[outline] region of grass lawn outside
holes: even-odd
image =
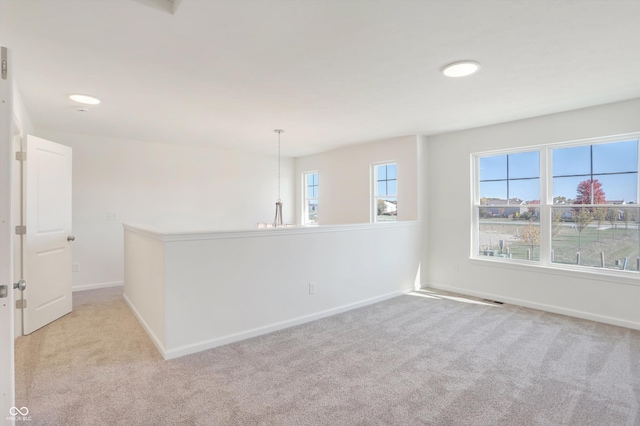
[[[553,262],[563,264],[577,264],[577,253],[580,252],[580,264],[586,266],[601,267],[601,253],[604,252],[606,269],[622,269],[625,257],[627,260],[626,270],[637,270],[637,260],[640,255],[640,237],[639,224],[635,222],[617,222],[612,225],[608,222],[603,221],[599,225],[595,222],[584,228],[580,233],[573,222],[564,222],[560,224],[557,234],[552,238]],[[532,260],[539,260],[539,242],[532,247],[526,240],[526,229],[533,227],[539,234],[539,224],[535,222],[531,223],[527,221],[504,218],[480,219],[479,238],[479,255],[488,255],[518,259],[528,259],[528,250]],[[502,252],[500,248],[500,239],[502,243]]]

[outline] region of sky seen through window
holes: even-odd
[[[592,179],[601,182],[607,202],[615,202],[636,203],[638,199],[638,140],[621,142],[555,148],[551,150],[552,170],[551,175],[554,199],[560,197],[571,200],[576,198],[578,184],[583,181]],[[526,202],[540,200],[540,155],[538,150],[520,153],[480,157],[480,198],[497,199],[519,199]]]

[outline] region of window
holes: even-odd
[[[540,153],[536,151],[479,157],[479,170],[478,237],[478,255],[535,260],[539,260],[540,228],[539,224],[540,182]]]
[[[373,199],[372,216],[374,222],[397,221],[397,168],[396,163],[386,163],[382,164],[373,165]]]
[[[474,257],[533,261],[546,265],[566,266],[574,268],[594,267],[611,270],[640,271],[640,212],[638,206],[638,137],[624,139],[602,139],[595,141],[548,146],[527,150],[475,155],[474,227]]]
[[[318,177],[318,172],[307,172],[303,174],[304,197],[303,216],[303,224],[318,224],[318,188],[319,184]]]
[[[551,149],[553,167],[552,175],[553,189],[553,205],[551,209],[552,234],[551,243],[551,262],[558,264],[570,264],[613,269],[638,270],[640,262],[637,197],[638,191],[638,140],[584,145]]]

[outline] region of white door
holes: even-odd
[[[26,204],[25,279],[28,285],[24,293],[26,304],[23,317],[25,334],[29,334],[68,313],[72,311],[72,260],[71,245],[74,238],[72,234],[72,199],[71,195],[72,181],[72,149],[28,134],[26,142],[25,180],[24,187]]]

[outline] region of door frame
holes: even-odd
[[[14,158],[13,162],[14,166],[11,186],[13,193],[12,199],[13,203],[13,227],[25,225],[25,219],[24,215],[25,207],[23,192],[24,190],[24,162]],[[24,235],[16,235],[13,236],[13,262],[14,266],[13,271],[13,278],[15,282],[21,279],[25,279],[24,272],[24,262],[25,252]],[[16,304],[24,297],[24,293],[18,289],[14,289],[14,339],[24,335],[24,309],[16,309]],[[13,145],[13,152],[23,152],[23,129],[18,119],[14,114],[13,119],[14,129],[12,137]]]
[[[11,53],[8,48],[2,47],[2,59],[7,61],[7,75],[0,77],[0,218],[0,285],[7,285],[9,290],[6,298],[0,298],[0,421],[3,417],[8,418],[8,424],[12,424],[10,409],[15,406],[14,334],[14,322],[13,259],[14,241],[12,229],[14,225],[13,210],[13,127],[13,78],[11,58]]]

